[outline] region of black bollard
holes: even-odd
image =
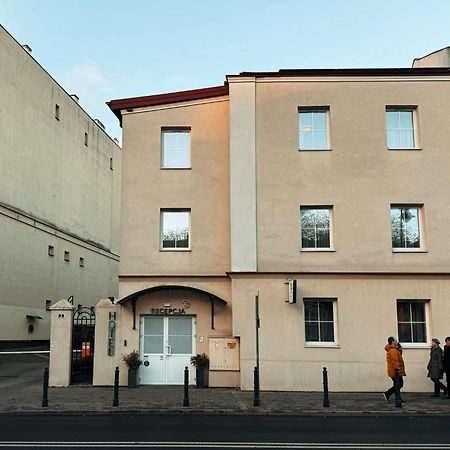
[[[398,408],[402,408],[402,403],[400,393],[400,377],[399,372],[396,368],[395,372],[394,381],[395,405]]]
[[[49,369],[47,368],[46,367],[44,371],[43,386],[43,390],[42,407],[48,407],[48,396],[49,376]]]
[[[323,403],[323,407],[329,407],[330,405],[329,397],[328,384],[328,375],[326,367],[324,367],[323,370],[323,390],[324,394]]]
[[[260,406],[260,395],[259,376],[259,370],[256,366],[254,369],[254,406]]]
[[[189,405],[189,370],[187,366],[185,366],[184,373],[184,391],[183,406],[188,407]]]
[[[114,391],[113,406],[119,406],[119,367],[117,367],[115,368],[114,387]]]

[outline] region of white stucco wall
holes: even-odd
[[[12,340],[29,339],[22,332],[24,316],[36,310],[44,319],[35,328],[32,339],[48,339],[49,330],[45,308],[45,299],[54,301],[74,295],[76,304],[95,305],[100,297],[117,295],[120,205],[121,149],[51,77],[4,29],[0,27],[0,226],[1,233],[0,248],[0,340]],[[48,245],[55,246],[55,257],[49,257],[47,253]],[[71,251],[71,262],[64,261],[64,251]],[[85,268],[79,268],[79,257],[85,257]],[[55,104],[59,105],[59,121],[55,117]],[[85,146],[85,133],[89,135]],[[112,158],[113,170],[109,167]]]

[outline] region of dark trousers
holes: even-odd
[[[441,390],[447,393],[447,389],[445,385],[438,379],[432,378],[431,380],[433,381],[434,385],[434,394],[439,396]]]
[[[448,392],[449,398],[450,396],[450,369],[445,371],[446,376],[446,380]]]
[[[396,378],[392,377],[391,378],[393,382],[394,383],[392,387],[385,392],[388,397],[394,394],[395,392],[395,379]],[[403,387],[404,383],[403,381],[403,377],[401,375],[399,378],[399,390]]]

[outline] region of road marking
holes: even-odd
[[[125,448],[127,447],[138,448],[224,448],[265,449],[269,448],[278,449],[366,449],[375,450],[414,449],[414,450],[439,449],[446,450],[450,449],[450,444],[388,443],[290,443],[266,442],[259,443],[255,442],[169,442],[165,441],[161,442],[129,441],[112,442],[94,441],[90,442],[70,441],[61,442],[51,441],[46,442],[28,441],[0,441],[0,447],[19,448],[66,448],[70,447],[83,448]]]
[[[41,350],[43,351],[4,351],[0,352],[0,355],[14,355],[33,354],[48,354],[51,352],[49,351]]]

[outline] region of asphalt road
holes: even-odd
[[[272,449],[286,448],[305,449],[403,449],[450,449],[450,428],[447,417],[331,417],[255,416],[214,416],[179,414],[175,415],[128,415],[112,413],[105,415],[0,415],[0,448],[64,448],[73,449],[96,448],[149,449],[212,448],[243,449],[257,448]]]
[[[44,353],[39,354],[0,354],[0,397],[3,391],[20,390],[29,388],[34,385],[41,385],[42,383],[44,368],[49,366],[49,355]]]

